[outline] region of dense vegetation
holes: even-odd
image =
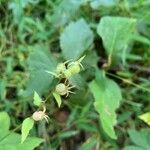
[[[31,150],[35,149],[42,150],[101,150],[150,150],[150,65],[150,0],[0,0],[0,111],[0,150]]]

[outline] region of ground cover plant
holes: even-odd
[[[31,150],[35,149],[40,150],[121,150],[150,150],[150,47],[150,0],[0,0],[0,150]]]

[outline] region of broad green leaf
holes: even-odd
[[[131,42],[131,35],[134,33],[136,24],[136,20],[131,18],[119,17],[117,17],[105,16],[101,18],[100,23],[99,23],[97,28],[97,32],[102,39],[103,43],[104,46],[107,53],[110,58],[119,58],[124,55],[122,54],[127,52],[126,51],[126,50],[128,46],[129,42]]]
[[[26,118],[23,122],[21,132],[22,134],[21,139],[21,143],[23,143],[27,137],[30,131],[33,127],[34,124],[34,120],[30,118]]]
[[[60,45],[62,50],[63,56],[67,59],[75,59],[75,60],[79,58],[83,53],[86,50],[92,45],[93,41],[93,33],[84,19],[79,19],[78,21],[70,23],[70,24],[65,28],[63,33],[61,33],[60,41]]]
[[[34,96],[33,100],[34,99],[33,103],[35,104],[33,105],[40,106],[42,102],[42,100],[41,98],[36,91],[34,92]]]
[[[10,121],[10,119],[7,113],[5,112],[0,112],[0,150],[21,150],[19,149],[24,150],[32,150],[36,147],[41,143],[43,142],[43,139],[31,137],[26,139],[23,144],[19,141],[21,140],[21,135],[19,134],[17,134],[11,131],[9,131]]]
[[[101,122],[102,126],[104,130],[111,138],[116,139],[116,135],[114,130],[114,126],[115,126],[117,122],[116,119],[116,115],[115,111],[119,106],[120,101],[122,98],[120,89],[116,83],[112,80],[111,80],[105,76],[102,72],[97,70],[96,74],[96,78],[89,84],[90,89],[94,96],[95,100],[95,101],[94,105],[96,110],[99,114],[99,119]]]
[[[7,113],[5,112],[0,112],[0,130],[4,131],[2,132],[7,132],[9,130],[10,124],[10,119]]]
[[[35,50],[30,54],[29,60],[30,76],[27,86],[26,90],[21,94],[24,96],[29,96],[33,94],[35,90],[40,96],[43,92],[46,92],[49,88],[52,82],[53,78],[54,77],[50,75],[45,71],[54,71],[57,64],[55,59],[53,55],[48,51],[48,47],[41,45],[37,45],[30,48],[31,49]]]
[[[58,107],[60,107],[62,102],[61,97],[57,92],[53,92],[53,95],[58,105]]]
[[[25,140],[23,144],[21,143],[18,144],[17,147],[18,150],[33,150],[37,147],[43,142],[44,142],[44,140],[39,138],[31,137],[33,138],[27,138],[26,141]]]
[[[41,144],[44,140],[39,138],[28,138],[23,142],[25,143],[20,143],[21,136],[18,134],[10,132],[9,136],[5,137],[0,143],[0,150],[32,150],[34,149]]]
[[[133,145],[125,147],[125,150],[137,150],[135,149],[140,150],[149,150],[150,148],[150,141],[149,143],[150,139],[150,132],[149,130],[145,130],[137,131],[133,129],[131,129],[128,131],[129,135],[129,136],[131,140],[135,145],[135,146]]]
[[[150,112],[148,112],[146,113],[141,115],[138,117],[150,126]]]
[[[4,146],[0,146],[0,150],[17,150],[15,146],[13,145],[2,145]]]

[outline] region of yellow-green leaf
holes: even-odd
[[[29,134],[30,130],[32,129],[34,124],[34,120],[30,118],[26,118],[23,122],[22,125],[21,134],[22,132],[21,139],[21,143],[23,143]]]
[[[150,112],[146,112],[148,113],[145,113],[139,116],[139,118],[149,125],[150,127]]]
[[[7,132],[9,130],[10,124],[10,118],[6,112],[0,112],[0,129],[4,131],[2,132]]]
[[[36,91],[34,93],[34,98],[32,99],[34,99],[33,103],[35,104],[33,105],[40,106],[42,102],[42,100]]]
[[[92,81],[89,85],[91,91],[95,99],[95,103],[94,104],[96,110],[99,114],[99,119],[102,125],[102,127],[107,135],[114,139],[116,139],[116,135],[114,130],[114,126],[115,126],[117,122],[116,117],[117,117],[115,112],[118,107],[119,107],[120,101],[122,98],[120,89],[118,85],[112,80],[111,80],[105,76],[102,72],[97,70],[96,75],[96,79]]]
[[[58,107],[60,107],[62,102],[61,97],[57,92],[53,92],[53,95],[58,105]]]

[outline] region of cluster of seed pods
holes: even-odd
[[[60,83],[57,85],[56,86],[55,90],[58,94],[62,96],[66,95],[66,97],[69,96],[70,93],[75,93],[70,90],[76,86],[71,86],[70,84],[66,82],[71,77],[79,73],[83,67],[81,63],[85,56],[84,56],[82,57],[78,60],[76,61],[72,61],[71,63],[71,60],[67,61],[63,63],[61,63],[57,65],[55,73],[58,78],[65,78],[65,82],[64,83]]]
[[[55,92],[61,96],[65,96],[68,97],[70,93],[75,93],[70,90],[76,87],[71,85],[70,86],[69,79],[71,77],[79,73],[83,67],[81,63],[85,56],[81,57],[79,60],[75,61],[72,61],[70,60],[63,63],[59,63],[56,68],[55,72],[51,72],[45,71],[47,72],[55,76],[55,77],[60,79],[61,82],[61,79],[65,79],[65,81],[63,82],[58,83],[55,88]],[[47,107],[43,106],[43,110],[41,111],[35,111],[32,116],[32,119],[35,121],[40,121],[44,119],[48,122],[48,118],[49,118],[46,114],[46,108]]]

